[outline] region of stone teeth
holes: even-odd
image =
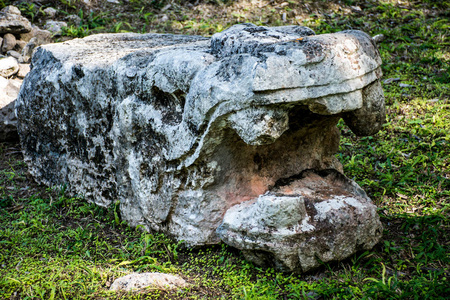
[[[302,172],[301,179],[296,179],[289,183],[290,189],[295,190],[296,196],[281,193],[288,187],[275,188],[277,196],[271,195],[260,196],[250,204],[244,203],[234,206],[227,211],[221,224],[217,230],[218,235],[225,243],[242,250],[248,259],[267,266],[274,266],[283,271],[306,272],[321,265],[316,256],[323,262],[338,260],[359,250],[371,248],[378,242],[381,236],[382,226],[376,214],[376,207],[356,183],[335,171],[319,174],[311,170]],[[311,187],[314,189],[314,194],[303,192]]]

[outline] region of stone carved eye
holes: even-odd
[[[154,86],[152,89],[152,93],[153,105],[159,110],[160,110],[163,116],[163,121],[173,125],[179,124],[182,120],[184,109],[186,96],[184,92],[177,90],[172,93],[165,92]]]

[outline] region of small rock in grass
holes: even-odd
[[[116,291],[121,290],[129,291],[148,287],[160,289],[171,289],[185,287],[187,286],[187,283],[180,277],[168,274],[160,273],[133,273],[119,278],[114,281],[110,288],[110,290]]]
[[[55,35],[60,35],[63,27],[67,27],[67,23],[62,21],[57,21],[50,20],[48,21],[47,21],[43,28],[49,31]]]
[[[170,4],[168,4],[162,8],[161,11],[163,12],[171,8],[173,6]]]
[[[49,7],[43,10],[43,12],[50,18],[54,18],[56,16],[57,10],[51,7]]]
[[[78,26],[81,24],[82,20],[78,15],[70,15],[66,17],[66,20],[69,22],[74,24]]]
[[[372,38],[374,42],[378,44],[385,40],[385,36],[383,34],[379,34],[372,37]]]
[[[161,22],[165,22],[169,20],[169,17],[165,14],[163,15],[162,15],[159,21]]]
[[[309,292],[306,295],[308,300],[309,299],[319,299],[320,297],[320,296],[317,292],[313,291]]]
[[[384,84],[389,84],[393,82],[396,82],[402,80],[399,78],[389,78],[383,81]]]
[[[400,83],[399,86],[404,88],[411,87],[415,87],[413,85],[402,83]]]

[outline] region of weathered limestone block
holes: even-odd
[[[372,134],[380,128],[384,119],[384,97],[379,83],[381,58],[370,36],[360,31],[348,31],[317,36],[309,27],[289,26],[269,28],[242,23],[209,38],[160,34],[104,34],[40,47],[33,56],[32,69],[25,79],[16,106],[24,155],[32,173],[37,180],[48,185],[67,183],[71,192],[83,195],[88,200],[104,206],[120,200],[121,216],[132,225],[144,225],[147,229],[164,232],[191,246],[225,242],[244,250],[247,257],[260,264],[272,260],[282,270],[305,271],[316,266],[315,256],[325,261],[342,259],[358,250],[371,248],[380,238],[381,227],[374,204],[356,184],[342,175],[342,166],[335,157],[339,144],[339,132],[335,125],[343,117],[357,134]]]

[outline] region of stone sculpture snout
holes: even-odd
[[[369,249],[379,240],[381,224],[371,201],[360,187],[342,174],[342,166],[335,155],[339,148],[339,131],[336,126],[341,117],[357,135],[369,135],[379,131],[384,121],[384,96],[379,82],[381,58],[369,35],[359,31],[347,31],[316,36],[310,28],[298,26],[267,27],[250,24],[239,24],[209,37],[157,34],[103,34],[40,47],[33,57],[33,68],[24,81],[16,105],[19,133],[26,162],[37,180],[48,185],[67,183],[70,193],[82,195],[89,201],[106,206],[119,199],[122,217],[132,226],[143,225],[146,229],[163,232],[192,246],[224,242],[242,250],[246,257],[258,264],[272,264],[280,270],[303,272],[317,266],[316,256],[325,261],[344,259],[359,249]]]

